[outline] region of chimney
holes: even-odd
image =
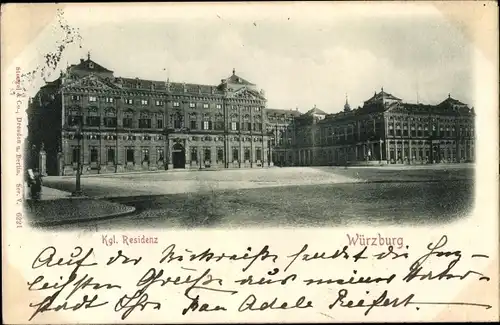
[[[80,59],[80,63],[84,63],[84,59]]]

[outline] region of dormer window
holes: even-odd
[[[91,70],[92,68],[93,70],[94,66],[93,62],[89,62],[89,63],[88,65]]]

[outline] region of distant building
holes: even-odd
[[[266,109],[267,120],[266,129],[269,136],[269,145],[273,150],[272,160],[276,165],[283,166],[291,166],[293,159],[292,143],[294,142],[294,138],[295,133],[294,126],[294,122],[295,118],[301,115],[298,108],[294,110],[276,109]]]
[[[382,90],[356,109],[351,109],[347,99],[342,113],[328,114],[316,108],[294,119],[293,163],[300,166],[317,165],[373,164],[414,164],[468,162],[474,161],[475,136],[474,125],[475,116],[474,109],[450,96],[438,105],[410,104]]]
[[[70,175],[76,173],[77,163],[81,161],[83,173],[102,173],[181,168],[258,168],[272,165],[272,148],[269,144],[272,137],[268,135],[268,125],[265,94],[253,84],[233,73],[216,85],[206,85],[182,83],[116,77],[113,72],[93,61],[89,55],[86,60],[82,59],[79,64],[71,65],[58,79],[43,86],[31,101],[28,110],[28,150],[31,155],[43,147],[46,154],[46,168],[49,175]]]

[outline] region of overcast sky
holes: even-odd
[[[473,62],[471,46],[459,30],[432,8],[425,5],[396,7],[330,4],[317,7],[297,4],[260,5],[246,6],[242,3],[233,6],[199,5],[193,4],[172,6],[110,7],[83,7],[65,10],[65,16],[69,24],[80,29],[83,48],[71,47],[63,55],[63,65],[76,63],[90,51],[92,59],[114,72],[116,76],[164,80],[169,76],[171,81],[210,84],[217,84],[221,79],[229,76],[234,68],[239,76],[248,80],[265,90],[269,108],[296,108],[305,111],[316,105],[328,113],[342,110],[347,93],[352,107],[360,105],[382,87],[388,92],[409,102],[417,102],[417,91],[421,103],[438,103],[451,93],[453,97],[472,104]],[[54,45],[50,41],[57,33],[57,26],[45,33],[43,46],[37,46],[40,53]]]

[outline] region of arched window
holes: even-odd
[[[123,127],[127,128],[131,128],[133,125],[133,110],[131,109],[127,109],[129,110],[124,111],[123,118]]]
[[[139,128],[151,128],[151,114],[148,112],[144,111],[140,113],[139,126]]]
[[[156,128],[161,129],[163,129],[164,125],[164,117],[163,113],[156,113],[156,124],[157,122]]]
[[[115,127],[117,126],[116,109],[113,107],[109,107],[105,109],[104,124],[104,126],[109,127]]]

